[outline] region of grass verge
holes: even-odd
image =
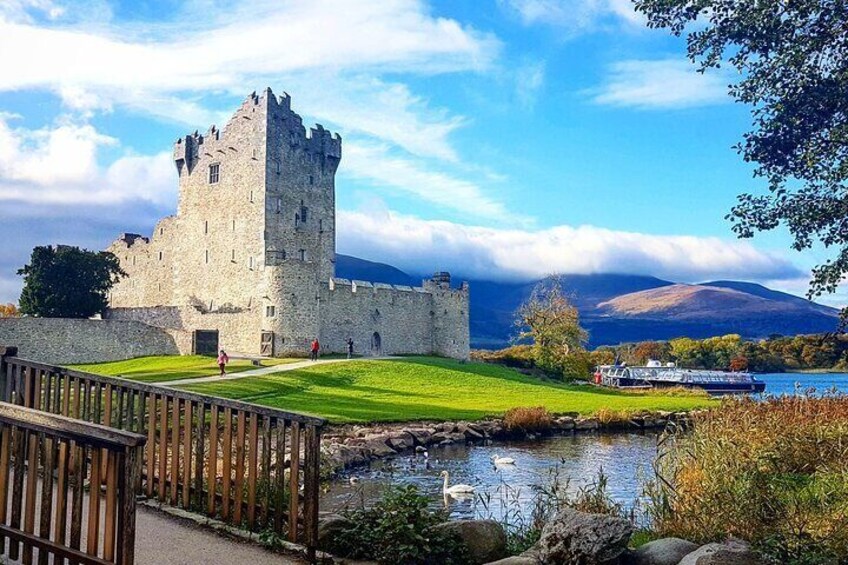
[[[523,375],[514,369],[484,363],[461,363],[453,360],[425,357],[410,357],[399,359],[327,364],[273,374],[230,381],[190,384],[182,388],[195,392],[256,403],[286,410],[312,413],[338,423],[388,421],[478,419],[489,416],[500,416],[512,408],[531,405],[544,407],[552,413],[575,412],[590,416],[603,408],[624,413],[652,410],[686,410],[713,405],[715,401],[700,395],[681,396],[634,394],[608,389],[543,381]]]
[[[147,383],[154,383],[218,375],[218,369],[215,356],[193,356],[158,356],[142,357],[121,361],[91,364],[72,365],[70,368],[107,376],[115,376]],[[232,359],[227,368],[227,373],[235,373],[257,368],[248,359]],[[295,362],[295,359],[263,359],[262,366],[276,365]]]

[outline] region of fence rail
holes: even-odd
[[[167,504],[206,514],[236,526],[256,530],[270,530],[292,542],[303,543],[313,555],[317,540],[320,457],[320,436],[324,421],[319,418],[122,379],[91,374],[18,358],[13,355],[4,357],[0,366],[0,394],[3,400],[39,410],[145,435],[147,440],[142,457],[142,468],[136,483],[137,491]]]
[[[136,499],[133,485],[137,482],[145,436],[134,434],[6,403],[0,403],[0,549],[2,554],[28,565],[37,560],[38,564],[60,563],[107,564],[132,565],[134,556]]]

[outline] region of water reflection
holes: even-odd
[[[499,442],[493,445],[456,445],[431,449],[427,455],[415,454],[373,462],[370,467],[356,469],[335,479],[322,496],[321,507],[323,511],[338,511],[349,505],[369,504],[378,499],[390,484],[412,484],[430,498],[432,508],[448,508],[453,518],[489,517],[500,518],[506,512],[531,512],[535,488],[549,484],[555,472],[561,479],[570,478],[569,488],[573,491],[592,482],[601,468],[609,480],[608,491],[615,500],[629,506],[641,493],[641,483],[649,472],[656,453],[657,434],[632,432],[609,434],[577,434],[530,441]],[[473,495],[444,497],[441,471],[449,471],[451,484],[465,483],[476,487]],[[513,465],[494,465],[492,455],[515,459]]]

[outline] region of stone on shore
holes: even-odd
[[[724,542],[707,544],[688,554],[680,561],[678,565],[764,565],[764,563],[745,541],[737,539],[730,539]]]
[[[317,547],[321,550],[336,555],[345,555],[346,547],[339,543],[339,535],[344,531],[354,526],[351,521],[345,518],[338,516],[332,516],[320,522],[317,537]]]
[[[493,520],[460,520],[447,522],[434,526],[433,530],[455,533],[468,549],[471,562],[477,564],[488,563],[502,558],[507,555],[506,543],[507,545],[506,535],[501,525]]]
[[[571,563],[603,565],[615,563],[627,549],[627,545],[634,528],[628,520],[608,515],[584,513],[570,508],[566,508],[558,512],[554,519],[544,526],[539,543],[540,559],[546,563]]]
[[[634,565],[678,565],[683,558],[687,555],[698,549],[698,545],[692,542],[679,538],[672,537],[655,540],[643,545],[632,552],[630,562]]]

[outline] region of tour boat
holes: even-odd
[[[658,388],[680,386],[688,388],[701,388],[712,394],[759,393],[765,391],[765,383],[747,372],[703,370],[678,368],[674,363],[664,364],[651,360],[644,366],[610,365],[599,366],[595,374],[595,384],[619,388]]]

